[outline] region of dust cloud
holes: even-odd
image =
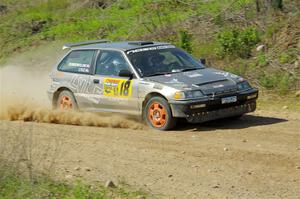
[[[61,49],[61,43],[57,44],[53,44],[46,47],[40,47],[31,51],[23,53],[21,55],[12,57],[4,66],[0,66],[0,119],[14,121],[16,120],[36,122],[74,125],[104,127],[119,128],[142,129],[146,127],[138,122],[121,116],[107,115],[102,115],[91,113],[69,111],[53,110],[49,99],[46,92],[51,82],[49,74],[53,67],[64,53]]]

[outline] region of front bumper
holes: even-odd
[[[195,123],[199,123],[212,120],[229,117],[240,115],[251,112],[255,111],[256,107],[256,102],[258,95],[258,89],[252,89],[247,91],[234,94],[229,94],[220,96],[216,96],[204,99],[198,100],[176,101],[169,101],[171,107],[172,113],[174,117],[186,118],[190,122]],[[237,101],[233,103],[222,104],[222,98],[230,97],[233,96],[237,96]],[[205,107],[201,107],[200,105],[205,105]],[[200,108],[193,108],[198,106]]]

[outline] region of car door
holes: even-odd
[[[95,62],[95,74],[91,80],[94,85],[98,85],[100,89],[94,90],[93,97],[96,99],[94,105],[94,109],[98,111],[121,112],[133,114],[139,114],[138,105],[138,79],[133,76],[132,78],[126,77],[120,77],[118,73],[122,70],[127,70],[133,72],[128,62],[125,58],[122,52],[115,50],[100,50],[100,51]]]

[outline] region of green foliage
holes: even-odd
[[[280,29],[282,25],[279,23],[274,23],[276,24],[272,24],[267,27],[265,34],[267,38],[270,38],[274,36],[276,32]]]
[[[284,64],[292,61],[293,60],[293,56],[289,53],[284,53],[280,54],[279,58],[279,62],[282,64]]]
[[[267,65],[268,63],[266,56],[263,52],[260,52],[257,57],[257,62],[258,66],[263,67]]]
[[[22,0],[26,6],[20,8],[16,6],[14,12],[10,12],[6,15],[0,15],[0,44],[6,47],[0,49],[0,59],[15,51],[38,44],[44,40],[63,40],[67,42],[107,38],[114,40],[136,39],[148,33],[152,34],[165,25],[174,23],[185,19],[190,15],[191,9],[183,9],[182,3],[171,1],[159,0],[154,2],[150,0],[129,0],[111,1],[111,5],[104,9],[98,7],[86,5],[78,0],[73,1],[69,0],[63,1],[59,0],[37,1],[32,1]],[[12,6],[13,2],[9,2],[8,5]]]
[[[180,36],[180,47],[190,53],[192,53],[192,35],[190,34],[185,30],[182,30],[179,32]]]
[[[78,181],[73,185],[70,185],[52,180],[47,178],[43,178],[35,179],[33,182],[24,178],[14,175],[10,175],[5,177],[1,177],[0,184],[0,198],[4,199],[8,199],[13,198],[18,199],[29,198],[27,199],[42,198],[49,198],[72,199],[95,199],[124,198],[135,198],[139,195],[145,195],[141,192],[137,191],[138,192],[130,191],[126,190],[122,188],[108,189],[100,185],[94,188],[82,182]]]
[[[215,52],[216,47],[217,49],[216,42],[207,42],[203,44],[203,43],[193,45],[195,46],[193,51],[195,52],[193,54],[197,57],[205,58],[209,58],[213,56],[214,56]]]
[[[225,69],[224,70],[237,75],[241,76],[245,76],[248,68],[246,64],[244,64],[240,63],[238,67],[236,66],[229,66],[225,67]]]
[[[262,86],[267,89],[272,89],[276,90],[281,94],[283,95],[287,93],[291,87],[292,84],[294,80],[293,78],[288,75],[290,74],[284,73],[276,73],[274,74],[264,74],[259,77],[259,81],[261,85]]]
[[[225,30],[222,32],[218,34],[217,42],[219,46],[217,50],[218,54],[222,57],[228,56],[235,57],[246,58],[250,57],[251,53],[251,50],[260,40],[258,32],[255,28],[251,27],[243,29],[236,29]]]
[[[220,26],[223,25],[224,21],[221,14],[217,14],[213,19],[213,21],[215,24]]]

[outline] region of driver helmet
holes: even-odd
[[[164,56],[159,54],[156,54],[151,57],[151,61],[153,65],[162,65],[164,60],[165,60],[165,57]]]

